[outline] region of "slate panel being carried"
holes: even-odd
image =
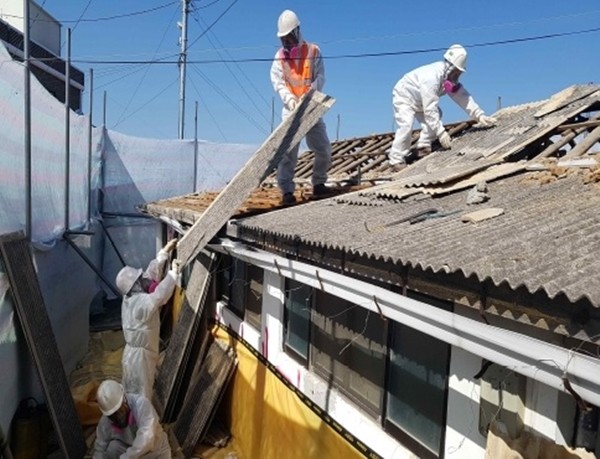
[[[171,421],[176,413],[174,412],[176,403],[190,358],[195,354],[194,347],[197,342],[202,340],[202,335],[207,333],[207,329],[202,327],[202,315],[206,301],[206,297],[210,286],[215,256],[203,250],[193,263],[188,284],[185,293],[185,297],[180,314],[166,350],[163,362],[159,369],[155,383],[153,403],[162,421],[167,422]]]
[[[79,459],[85,456],[86,448],[83,433],[76,411],[56,341],[39,286],[30,251],[30,244],[22,232],[0,235],[0,250],[4,267],[10,281],[10,288],[16,312],[37,370],[61,449],[67,458]]]
[[[298,145],[307,132],[314,126],[334,103],[334,99],[317,91],[310,91],[302,100],[299,105],[288,118],[284,120],[259,149],[221,192],[208,208],[183,237],[178,245],[178,256],[185,265],[197,255],[202,248],[210,241],[225,224],[255,188],[259,186],[276,166],[285,153]]]

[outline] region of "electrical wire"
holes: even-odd
[[[125,110],[122,111],[121,116],[117,120],[113,127],[113,128],[119,125],[126,113],[138,92],[146,77],[151,67],[150,65],[145,65],[145,72],[142,76],[135,89],[132,93],[126,105]],[[173,21],[177,13],[178,9],[174,9],[174,12],[166,27],[161,39],[155,51],[153,59],[157,55],[159,50],[163,44]]]
[[[147,102],[142,105],[125,117],[122,118],[121,122],[122,122],[132,117],[132,116],[140,111],[164,93],[178,82],[178,78],[174,80],[165,87],[154,96],[147,101]],[[113,128],[116,126],[114,124]]]
[[[222,0],[215,0],[210,3],[206,5],[198,6],[194,5],[195,10],[198,10],[207,8],[221,1]]]
[[[233,71],[228,63],[225,63],[225,66],[243,92],[259,114],[267,123],[270,123],[270,120],[267,115],[264,114],[255,102],[253,97],[249,93],[246,88],[239,79],[235,72]],[[258,92],[257,88],[253,84],[242,69],[238,66],[240,65],[236,63],[235,64],[241,72],[254,88],[256,92]],[[209,34],[206,38],[217,53],[221,57],[221,53],[217,50]],[[200,25],[199,19],[193,16],[195,21]],[[268,108],[269,106],[268,102],[263,98]],[[215,35],[215,40],[219,40],[216,37]],[[215,34],[211,32],[211,34]]]
[[[70,20],[60,20],[59,22],[64,24],[69,23],[75,23],[82,22],[89,23],[106,21],[125,18],[141,15],[154,12],[168,7],[180,2],[176,0],[171,2],[148,9],[136,11],[119,15],[108,16],[104,17],[86,19]],[[7,14],[3,14],[3,16],[10,17],[18,19],[23,19],[24,16]],[[40,22],[51,22],[53,23],[57,21],[54,19],[51,20],[39,19]]]
[[[195,39],[187,46],[189,47],[193,46],[196,42],[212,29],[213,26],[217,24],[224,15],[236,4],[238,0],[233,0],[233,1],[215,20]]]
[[[270,132],[265,129],[251,116],[246,112],[234,101],[228,96],[226,92],[221,89],[214,83],[195,65],[191,65],[191,68],[199,74],[201,78],[202,78],[223,98],[243,116],[259,131],[264,134],[268,134]]]
[[[462,45],[466,48],[479,48],[545,40],[600,32],[600,27],[568,32],[562,32],[542,35],[485,42],[468,44]],[[348,54],[325,56],[321,57],[326,60],[351,59],[357,58],[384,57],[422,54],[445,51],[447,46],[442,47],[428,48],[387,52]],[[169,61],[165,60],[155,61],[115,60],[72,60],[71,62],[83,64],[118,64],[122,65],[139,64],[175,64],[179,62],[175,61]],[[245,58],[243,59],[210,59],[204,60],[188,61],[189,64],[237,63],[266,62],[271,62],[274,58]]]
[[[88,2],[84,9],[75,23],[71,30],[73,32],[83,19],[83,17],[91,4],[93,0],[88,0]]]

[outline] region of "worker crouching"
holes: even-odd
[[[97,390],[97,401],[103,415],[100,420],[96,430],[96,436],[93,459],[143,458],[148,459],[171,459],[171,453],[167,436],[160,424],[158,416],[150,401],[142,395],[126,393],[122,385],[112,380],[104,380]]]

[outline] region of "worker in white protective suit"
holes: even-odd
[[[122,317],[122,327],[126,344],[122,355],[123,381],[126,392],[131,393],[142,394],[151,399],[157,364],[159,357],[160,323],[160,307],[166,303],[173,293],[179,274],[179,260],[173,260],[171,269],[161,281],[164,266],[169,256],[176,246],[177,242],[174,238],[166,244],[158,253],[155,259],[150,262],[145,272],[140,268],[135,268],[128,266],[121,269],[116,278],[116,284],[123,297],[121,313]]]
[[[324,66],[319,47],[315,44],[304,41],[300,31],[300,22],[296,14],[290,10],[284,10],[279,17],[277,36],[281,39],[282,46],[277,52],[271,67],[270,76],[274,89],[279,95],[283,103],[282,119],[287,119],[299,103],[303,96],[313,89],[322,91],[325,81]],[[331,144],[327,135],[325,123],[321,118],[307,133],[306,140],[308,146],[314,153],[314,157],[312,181],[314,197],[323,197],[329,195],[330,191],[326,185],[328,170],[331,164]],[[296,199],[294,195],[295,185],[293,179],[298,157],[299,144],[284,155],[278,166],[277,175],[278,185],[282,193],[282,202],[287,205],[295,203]]]
[[[157,459],[171,459],[171,452],[167,436],[160,424],[158,416],[149,399],[142,395],[125,393],[123,386],[114,380],[105,380],[100,385],[97,391],[97,401],[103,415],[97,425],[93,459],[117,459],[134,458]]]
[[[481,126],[488,127],[496,124],[496,119],[486,115],[463,85],[458,82],[462,73],[466,71],[467,53],[464,47],[455,43],[444,54],[444,60],[419,67],[405,74],[396,84],[393,89],[393,104],[395,119],[397,126],[394,140],[389,155],[389,161],[393,172],[397,172],[406,167],[406,158],[410,151],[413,124],[415,117],[421,124],[422,128],[417,144],[417,149],[426,154],[431,152],[431,142],[437,138],[444,149],[451,148],[452,139],[444,127],[441,120],[441,112],[438,106],[440,97],[447,93],[472,119],[477,121]]]

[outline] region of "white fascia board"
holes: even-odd
[[[224,240],[221,244],[208,246],[214,250],[228,254],[269,271],[324,291],[365,308],[377,314],[381,313],[386,317],[493,362],[502,365],[528,377],[565,392],[563,377],[567,377],[573,389],[585,400],[600,407],[600,359],[578,353],[523,334],[480,322],[449,312],[360,280],[302,262],[289,259],[235,242]]]

